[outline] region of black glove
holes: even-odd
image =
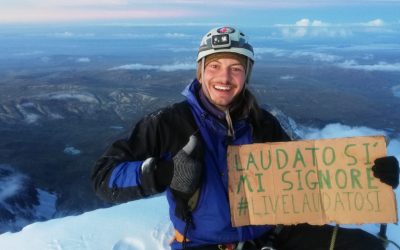
[[[155,178],[157,185],[160,189],[164,187],[169,186],[181,195],[190,197],[196,190],[199,186],[201,180],[202,170],[202,148],[200,139],[195,135],[191,135],[188,142],[171,160],[158,160],[156,164]]]
[[[379,158],[374,161],[375,165],[372,167],[372,171],[375,177],[379,179],[382,182],[389,185],[394,189],[399,185],[399,164],[397,160],[394,156],[388,156],[386,157]]]
[[[202,171],[203,166],[200,158],[201,152],[201,140],[195,135],[191,135],[188,142],[173,158],[174,166],[173,176],[170,185],[171,188],[181,193],[188,194],[193,194],[199,186],[201,181]]]

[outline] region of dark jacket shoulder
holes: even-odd
[[[188,138],[197,130],[197,126],[195,122],[188,103],[186,100],[160,109],[145,116],[142,120],[137,123],[128,140],[129,143],[132,148],[136,148],[141,147],[146,154],[141,156],[142,158],[153,157],[160,157],[168,152],[174,154],[187,143]]]
[[[269,112],[261,108],[257,108],[257,111],[252,113],[251,117],[251,121],[253,128],[253,139],[254,143],[274,142],[283,141],[290,141],[290,138],[281,125],[276,117]]]

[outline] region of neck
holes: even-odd
[[[219,107],[211,103],[205,95],[202,89],[200,87],[199,92],[199,97],[200,101],[206,109],[208,111],[220,119],[225,119],[225,112],[227,109],[228,108],[222,109],[221,108],[223,107]]]

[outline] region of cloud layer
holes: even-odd
[[[175,63],[177,64],[157,65],[136,64],[131,64],[114,67],[109,70],[156,70],[169,72],[173,71],[184,70],[192,70],[196,69],[196,65],[191,63]]]
[[[357,61],[353,60],[347,60],[343,62],[336,65],[341,68],[358,70],[371,71],[380,71],[395,72],[399,72],[400,70],[400,63],[394,63],[380,62],[376,64],[368,64],[370,65],[364,64],[359,64]]]
[[[344,38],[348,37],[353,36],[355,31],[360,32],[376,32],[376,28],[385,28],[386,24],[385,21],[379,18],[371,20],[366,22],[350,23],[331,23],[325,22],[321,20],[314,20],[306,18],[303,18],[291,24],[280,24],[274,25],[279,28],[282,36],[286,38],[324,37],[328,37]]]
[[[389,138],[389,134],[385,131],[371,128],[363,126],[350,126],[338,123],[334,123],[327,125],[321,129],[313,128],[306,127],[299,130],[300,137],[306,139],[324,139],[345,137],[362,136],[371,136],[382,135],[389,139],[390,139],[388,146],[388,155],[393,155],[400,161],[400,137]]]

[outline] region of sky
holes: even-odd
[[[45,222],[39,222],[26,226],[22,231],[15,233],[5,233],[0,235],[0,246],[4,249],[22,250],[31,249],[52,250],[56,249],[71,250],[75,249],[84,250],[143,250],[147,249],[162,250],[170,250],[168,242],[172,237],[172,227],[168,217],[168,206],[164,195],[130,202],[105,209],[100,209],[77,216],[72,216],[50,220]],[[329,124],[321,129],[305,128],[302,135],[307,139],[370,135],[382,134],[382,131],[366,127],[353,127],[342,124]],[[387,238],[400,244],[400,226],[395,224],[388,224]],[[388,152],[400,159],[400,138],[393,138],[388,146]],[[366,224],[364,225],[342,225],[343,227],[360,228],[376,235],[379,231],[379,224]],[[395,192],[398,208],[400,205],[400,188],[396,188]],[[395,245],[389,244],[387,250],[395,250]]]
[[[261,0],[246,1],[232,0],[209,1],[197,0],[82,0],[78,1],[62,0],[2,0],[0,4],[0,24],[33,24],[76,23],[99,22],[103,23],[112,22],[157,23],[173,22],[180,23],[232,23],[244,25],[270,25],[280,23],[290,23],[305,18],[320,20],[330,23],[343,22],[347,23],[362,22],[378,19],[383,20],[387,23],[400,23],[400,0],[285,0],[271,0],[267,1]]]

